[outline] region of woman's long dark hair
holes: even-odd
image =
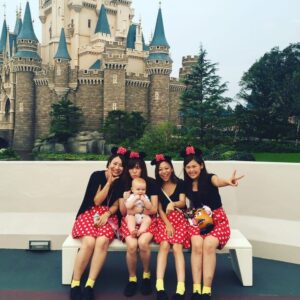
[[[123,174],[123,179],[125,187],[125,190],[129,190],[131,187],[132,178],[131,177],[129,173],[129,170],[135,168],[135,167],[139,167],[141,170],[141,175],[140,177],[147,181],[148,174],[147,173],[147,168],[144,159],[140,157],[133,157],[135,158],[130,158],[128,159],[126,168]]]
[[[202,179],[204,175],[204,177],[208,174],[207,171],[205,163],[202,157],[202,156],[192,154],[184,157],[184,164],[183,162],[184,170],[184,180],[187,185],[188,189],[192,189],[192,180],[187,174],[185,169],[188,164],[192,161],[196,161],[199,165],[203,165],[203,167],[201,170],[200,177],[199,175],[198,182],[199,182],[201,177]]]
[[[171,160],[163,160],[158,162],[157,161],[155,168],[155,176],[157,184],[161,187],[162,187],[163,183],[163,181],[160,176],[159,173],[159,168],[161,164],[161,163],[165,162],[169,164],[170,165],[172,169],[172,173],[170,177],[171,182],[176,184],[178,182],[178,178],[175,174],[173,165]]]

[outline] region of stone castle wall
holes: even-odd
[[[20,150],[26,150],[32,148],[34,138],[35,110],[35,90],[33,78],[33,72],[26,71],[28,72],[18,72],[16,78],[16,83],[17,87],[16,92],[15,118],[14,141],[13,145],[15,149]]]
[[[82,111],[84,120],[84,124],[82,126],[82,130],[88,130],[92,131],[100,129],[100,123],[103,116],[103,84],[79,84],[77,91],[74,95],[75,97],[75,101],[73,101]],[[68,97],[71,101],[70,97]]]
[[[50,116],[49,114],[51,110],[51,105],[53,102],[54,97],[54,93],[51,91],[47,85],[37,85],[36,88],[36,101],[35,122],[35,138],[38,138],[45,137],[49,134],[50,128]]]

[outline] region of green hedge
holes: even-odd
[[[20,160],[20,158],[14,150],[10,148],[3,148],[1,149],[0,150],[0,160]]]
[[[38,153],[34,154],[34,160],[47,161],[94,161],[92,160],[99,161],[106,161],[108,157],[107,155],[91,154],[84,154],[64,153]]]

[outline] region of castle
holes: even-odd
[[[185,87],[179,80],[171,77],[172,63],[169,53],[170,48],[165,35],[161,8],[159,8],[153,38],[148,46],[144,40],[141,23],[133,23],[134,10],[131,6],[131,0],[39,0],[39,12],[42,25],[42,40],[40,44],[33,29],[29,3],[27,2],[23,20],[20,12],[17,12],[15,27],[13,32],[9,32],[5,18],[2,27],[0,45],[0,144],[7,144],[17,150],[32,151],[35,139],[49,135],[51,104],[66,97],[82,110],[84,121],[82,129],[90,131],[99,130],[101,122],[110,110],[139,111],[152,125],[167,120],[177,124],[180,95]],[[183,67],[180,72],[180,77],[185,74],[194,57],[183,58]]]

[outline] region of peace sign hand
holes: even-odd
[[[238,181],[244,177],[244,175],[242,175],[238,177],[236,175],[236,171],[235,169],[232,175],[228,180],[228,185],[233,186],[238,186]]]

